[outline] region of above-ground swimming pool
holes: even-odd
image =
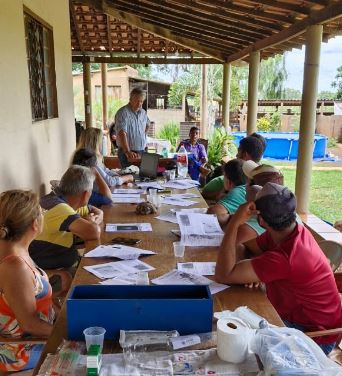
[[[281,159],[294,160],[298,158],[299,132],[257,132],[260,134],[266,139],[267,145],[266,149],[264,153],[264,157],[268,158]],[[314,145],[313,158],[316,159],[324,158],[326,156],[327,138],[325,135],[315,134],[314,141]],[[246,132],[233,132],[232,134],[235,138],[234,142],[238,148],[239,143],[242,138],[246,137]]]

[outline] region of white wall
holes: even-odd
[[[1,173],[0,186],[0,191],[16,188],[32,189],[38,193],[42,194],[49,191],[49,179],[59,179],[68,166],[71,154],[75,147],[75,135],[73,101],[69,12],[69,0],[0,0],[0,121],[0,169]],[[26,55],[23,9],[24,5],[42,19],[53,27],[58,106],[59,118],[32,123],[28,69]]]
[[[156,134],[166,123],[173,122],[179,123],[184,121],[185,119],[185,114],[184,110],[178,109],[148,109],[147,113],[150,120],[155,122],[155,126]]]

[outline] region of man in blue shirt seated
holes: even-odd
[[[188,170],[189,174],[193,180],[198,180],[200,175],[201,169],[208,162],[207,153],[203,144],[198,143],[199,135],[199,130],[197,127],[193,127],[190,129],[189,136],[191,138],[181,141],[177,149],[177,152],[182,145],[190,155],[188,157]]]
[[[146,146],[146,135],[150,121],[145,110],[142,107],[145,97],[144,91],[139,88],[135,88],[131,91],[129,103],[118,110],[115,117],[115,125],[116,141],[118,148],[118,155],[122,168],[127,168],[130,164],[129,160],[139,158]]]

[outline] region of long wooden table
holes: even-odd
[[[136,215],[135,210],[136,204],[114,204],[103,208],[104,212],[104,223],[126,223],[149,222],[152,224],[153,232],[126,233],[120,233],[120,236],[139,238],[141,241],[138,246],[139,248],[157,251],[157,255],[144,257],[141,259],[156,268],[154,271],[149,272],[150,280],[167,272],[175,268],[178,261],[173,255],[172,242],[177,241],[177,237],[171,233],[171,229],[178,229],[178,225],[171,223],[155,219],[155,215]],[[283,326],[282,321],[264,293],[258,289],[250,289],[240,286],[233,286],[213,296],[214,306],[214,312],[228,309],[233,310],[240,306],[247,306],[265,318],[271,323],[277,325]],[[45,359],[47,353],[54,353],[61,342],[63,338],[67,338],[66,323],[66,304],[64,304],[43,352],[41,360]],[[79,266],[71,286],[86,284],[94,284],[100,281],[97,277],[83,269],[83,266],[103,263],[108,261],[108,259],[82,258]],[[191,261],[216,261],[217,253],[217,247],[206,248],[202,247],[186,247],[185,255],[182,261],[186,262]],[[102,230],[101,239],[102,244],[108,243],[118,233],[107,233]],[[191,199],[198,202],[193,207],[207,207],[206,203],[202,197]],[[158,213],[166,212],[170,210],[171,206],[167,205],[162,205]],[[85,245],[87,250],[93,249],[97,244],[96,242],[89,242]],[[180,191],[174,190],[173,193],[183,193],[186,191]],[[187,191],[189,192],[198,193],[197,189]],[[36,375],[40,363],[34,373]],[[119,351],[116,347],[114,351]]]

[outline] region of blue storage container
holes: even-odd
[[[67,301],[67,318],[68,338],[74,340],[84,340],[83,329],[92,326],[100,326],[106,329],[105,339],[119,339],[119,329],[132,330],[177,330],[181,335],[212,331],[213,302],[210,291],[208,286],[175,285],[145,286],[88,285],[75,286]]]

